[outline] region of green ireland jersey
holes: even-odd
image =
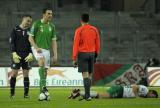
[[[56,40],[56,35],[55,28],[54,24],[50,23],[51,22],[45,23],[44,24],[43,20],[37,20],[39,21],[35,21],[33,24],[29,33],[29,35],[34,37],[34,40],[36,44],[39,48],[41,48],[49,50],[51,46],[52,42],[52,40]]]

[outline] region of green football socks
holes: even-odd
[[[41,93],[43,89],[42,88],[46,86],[46,80],[45,73],[45,69],[42,65],[39,69],[40,83],[40,91]]]

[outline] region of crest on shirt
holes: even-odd
[[[12,65],[15,69],[16,65],[16,64],[12,64]]]
[[[17,29],[16,31],[20,31],[22,30]]]

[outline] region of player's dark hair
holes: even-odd
[[[84,12],[81,16],[81,20],[86,23],[89,22],[89,14],[85,13]]]
[[[46,7],[48,8],[44,8],[42,11],[43,14],[45,14],[47,10],[49,10],[53,11],[51,7]]]
[[[33,18],[32,17],[32,16],[28,14],[24,14],[22,17],[22,18],[27,17]]]
[[[155,96],[155,98],[158,98],[158,94],[156,90],[149,90],[149,92],[152,92]]]

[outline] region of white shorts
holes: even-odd
[[[43,49],[41,48],[42,53],[41,51],[41,53],[37,53],[36,48],[35,50],[32,46],[32,51],[34,56],[36,59],[37,60],[41,58],[44,58],[45,60],[45,65],[44,63],[45,68],[50,68],[50,51],[45,49]]]

